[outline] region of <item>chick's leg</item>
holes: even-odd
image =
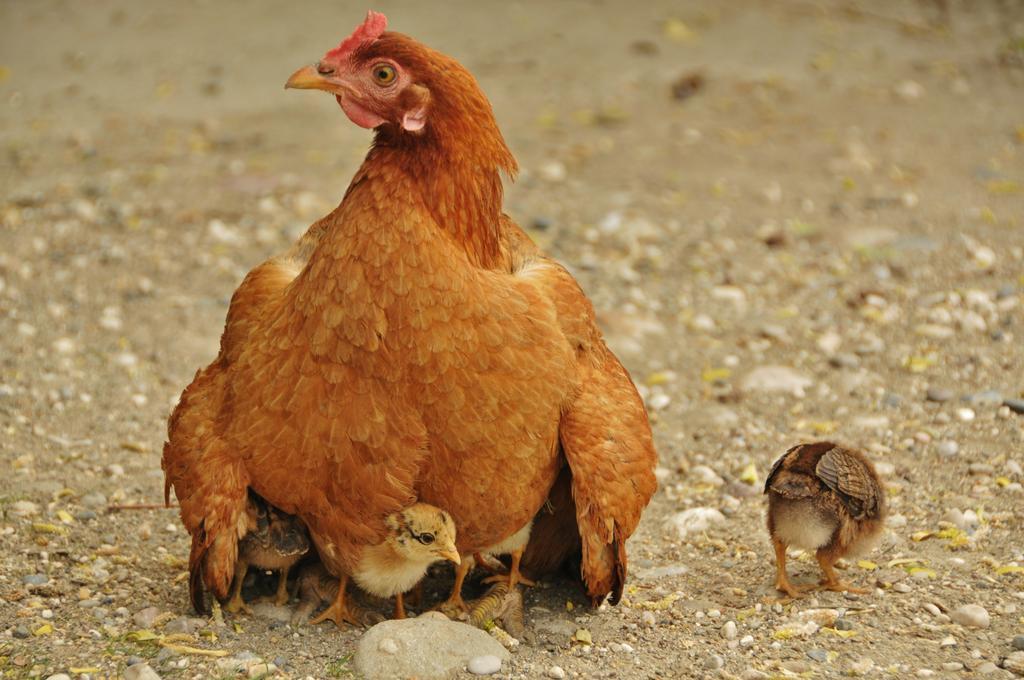
[[[786,569],[786,544],[776,539],[773,539],[773,545],[775,550],[776,562],[776,576],[775,585],[776,589],[784,593],[791,598],[798,598],[802,596],[801,590],[796,587],[789,581]]]
[[[438,606],[438,610],[452,618],[468,611],[468,607],[462,598],[461,592],[464,580],[470,568],[471,564],[470,560],[466,559],[462,559],[456,568],[455,579],[451,593],[449,597],[445,602]]]
[[[282,606],[288,603],[290,596],[287,585],[290,567],[283,567],[279,572],[279,580],[276,594],[273,601],[277,606]]]
[[[327,620],[333,621],[337,626],[341,627],[342,623],[346,622],[356,626],[362,626],[364,622],[364,617],[358,609],[346,602],[347,583],[349,579],[349,575],[343,575],[339,580],[338,592],[332,603],[319,615],[309,622],[314,625]]]
[[[475,566],[480,568],[492,574],[497,573],[495,569],[486,561],[481,553],[478,552],[473,554]]]
[[[512,562],[510,570],[507,574],[497,574],[483,580],[483,583],[492,583],[500,581],[507,580],[508,584],[510,590],[514,589],[517,584],[521,583],[527,586],[535,586],[536,582],[529,579],[523,576],[520,571],[520,564],[523,553],[522,549],[511,552]]]
[[[838,576],[835,571],[834,567],[835,561],[839,558],[826,549],[821,549],[817,551],[816,556],[824,577],[820,582],[819,585],[826,590],[837,592],[849,592],[863,594],[872,592],[867,589],[855,587],[845,583]]]
[[[239,556],[236,561],[234,578],[231,596],[228,601],[222,608],[231,613],[237,613],[241,611],[251,615],[251,610],[241,597],[242,585],[246,575],[248,567],[248,562]]]
[[[400,592],[395,595],[394,619],[406,619],[406,613],[404,607],[403,596],[404,595]]]
[[[417,583],[411,591],[409,597],[410,605],[417,609],[422,606],[423,594],[423,583],[422,580]]]

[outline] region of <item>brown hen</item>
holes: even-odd
[[[768,496],[767,524],[776,554],[776,588],[792,597],[800,596],[800,590],[789,581],[786,569],[786,548],[790,546],[814,552],[824,577],[820,585],[832,591],[868,592],[842,582],[834,570],[835,561],[845,556],[869,551],[880,536],[884,526],[885,508],[884,490],[870,461],[861,452],[840,447],[830,441],[794,446],[775,462],[766,480],[765,492]]]
[[[502,211],[502,171],[513,174],[517,165],[500,134],[489,103],[470,74],[454,60],[400,34],[384,31],[386,19],[372,11],[364,24],[314,66],[297,71],[288,86],[329,91],[354,123],[375,129],[374,145],[338,207],[310,228],[289,251],[254,268],[233,295],[217,360],[197,375],[172,414],[163,459],[166,480],[180,501],[182,521],[193,536],[190,570],[221,598],[233,573],[247,487],[305,522],[327,569],[346,582],[368,547],[385,540],[386,518],[418,499],[446,509],[456,521],[459,551],[464,557],[500,544],[529,523],[542,507],[561,469],[570,469],[574,514],[557,525],[573,524],[580,540],[581,574],[593,602],[621,593],[626,574],[625,544],[655,489],[653,440],[644,407],[627,373],[602,340],[590,303],[568,271],[543,255]],[[331,611],[345,619],[343,586]]]

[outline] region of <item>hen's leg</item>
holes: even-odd
[[[535,586],[536,582],[526,578],[520,572],[520,566],[523,550],[519,549],[511,553],[512,559],[511,570],[506,574],[497,574],[483,580],[483,583],[492,583],[504,580],[507,580],[508,584],[510,590],[514,589],[517,584],[521,583],[527,586]]]
[[[346,591],[349,578],[348,574],[343,574],[339,580],[338,592],[333,602],[319,615],[310,621],[311,624],[318,624],[326,620],[331,620],[340,628],[343,622],[358,626],[362,626],[364,622],[363,613],[353,606],[346,603]]]
[[[776,575],[775,588],[792,598],[798,598],[802,596],[802,592],[789,581],[786,569],[786,544],[778,540],[773,538],[773,542],[776,558]]]
[[[839,578],[834,569],[834,563],[838,558],[826,548],[822,548],[817,551],[816,556],[824,577],[818,584],[826,590],[838,592],[849,592],[863,594],[872,592],[867,589],[855,587],[845,583]]]
[[[403,598],[403,594],[400,592],[395,595],[394,619],[406,619],[406,613],[404,607]]]
[[[458,566],[456,567],[455,580],[452,591],[448,599],[437,608],[450,617],[453,617],[468,611],[468,607],[462,598],[461,592],[464,580],[472,563],[467,559],[462,559]]]
[[[234,578],[231,596],[229,600],[222,608],[231,613],[237,613],[241,610],[247,614],[252,614],[251,610],[241,597],[242,585],[246,575],[248,567],[247,561],[239,555],[236,561],[235,573]]]

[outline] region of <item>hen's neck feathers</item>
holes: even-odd
[[[421,83],[431,92],[426,125],[421,133],[409,134],[390,124],[377,129],[373,146],[352,184],[364,177],[398,171],[406,175],[418,190],[420,200],[438,226],[463,247],[469,260],[476,265],[489,268],[496,264],[500,247],[500,223],[503,199],[502,171],[513,178],[519,168],[500,132],[490,104],[471,74],[453,59],[396,34],[390,34],[391,40],[387,47],[415,71],[426,74]]]

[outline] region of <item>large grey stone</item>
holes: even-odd
[[[466,624],[423,617],[410,619],[385,621],[370,628],[359,641],[354,659],[354,667],[358,674],[368,680],[398,680],[415,677],[419,680],[440,680],[454,677],[458,672],[463,671],[474,657],[492,655],[507,662],[511,655],[501,644],[484,632]]]

